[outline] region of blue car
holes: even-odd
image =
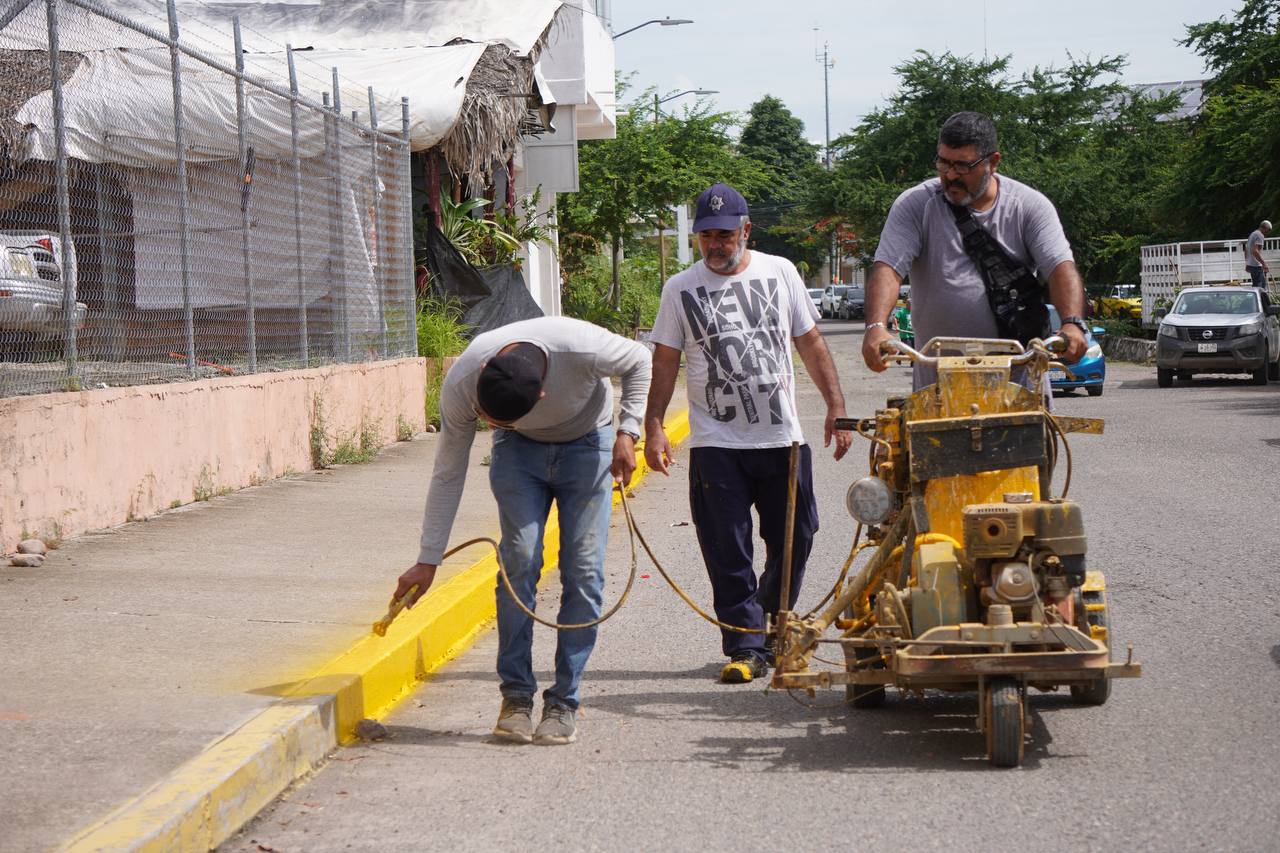
[[[1083,357],[1077,362],[1066,365],[1068,372],[1056,368],[1050,371],[1050,384],[1054,391],[1068,391],[1079,388],[1085,389],[1088,395],[1093,397],[1102,396],[1105,377],[1105,359],[1101,348],[1092,335],[1103,333],[1103,329],[1095,326],[1090,333],[1086,333],[1088,347]],[[1048,305],[1051,329],[1058,329],[1061,324],[1059,315],[1054,305]]]

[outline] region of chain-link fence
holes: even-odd
[[[289,47],[244,49],[238,20],[224,30],[182,16],[170,0],[0,0],[0,381],[0,396],[175,380],[412,355],[415,345],[407,101],[383,99]]]

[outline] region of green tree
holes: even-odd
[[[1246,0],[1233,17],[1189,26],[1184,44],[1203,56],[1214,76],[1206,82],[1203,111],[1195,123],[1188,161],[1168,198],[1167,207],[1177,218],[1187,239],[1210,239],[1249,232],[1262,217],[1280,214],[1280,176],[1275,165],[1280,162],[1280,3],[1275,0]]]
[[[816,185],[812,198],[818,211],[844,218],[862,236],[863,249],[872,254],[890,205],[903,190],[936,174],[932,166],[939,127],[950,113],[973,109],[991,115],[1000,133],[1001,172],[1041,190],[1055,203],[1086,280],[1113,278],[1128,261],[1116,242],[1134,238],[1145,242],[1168,231],[1158,212],[1186,143],[1186,126],[1167,118],[1177,104],[1177,94],[1157,99],[1140,97],[1118,81],[1125,59],[1116,57],[1072,61],[1063,68],[1035,68],[1016,78],[1009,73],[1010,56],[981,59],[919,52],[894,70],[903,82],[886,106],[871,113],[849,133],[835,140],[838,162],[831,181]]]
[[[574,250],[590,252],[593,246],[606,247],[613,259],[609,302],[616,310],[621,304],[621,281],[619,261],[624,245],[638,227],[656,229],[670,204],[693,198],[698,192],[718,180],[733,183],[746,193],[756,191],[768,178],[758,164],[737,155],[728,132],[733,125],[733,115],[715,111],[701,102],[677,115],[665,115],[654,121],[651,90],[617,114],[617,131],[615,139],[585,141],[579,148],[580,190],[576,193],[560,195],[557,206],[562,252],[571,255]],[[568,258],[568,269],[585,269],[585,258]]]
[[[811,185],[823,171],[817,160],[818,147],[804,138],[804,124],[776,97],[765,95],[751,107],[738,144],[738,151],[742,157],[757,164],[767,179],[754,196],[749,197],[753,224],[752,245],[761,251],[786,257],[804,268],[813,268],[825,254],[824,244],[813,239],[814,218],[804,206]]]

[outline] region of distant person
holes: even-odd
[[[693,227],[703,260],[667,280],[649,341],[654,342],[653,377],[645,418],[645,458],[650,467],[667,475],[673,453],[662,425],[683,353],[686,358],[690,425],[689,480],[691,515],[712,587],[715,613],[723,624],[764,630],[766,614],[795,607],[818,520],[812,480],[812,460],[799,423],[791,349],[793,342],[826,404],[824,447],[835,438],[834,459],[841,459],[851,443],[851,432],[834,430],[834,419],[845,416],[845,402],[833,360],[816,323],[818,313],[795,266],[788,260],[747,248],[751,227],[746,200],[733,188],[719,182],[699,195]],[[766,674],[772,650],[765,636],[722,629],[722,652],[729,657],[719,676],[725,683],[745,683]],[[800,442],[789,602],[780,601],[791,443]],[[753,506],[759,516],[766,554],[764,571],[758,582],[753,565]]]
[[[553,499],[557,507],[560,527],[559,566],[562,588],[558,623],[578,624],[598,619],[602,605],[603,565],[612,508],[610,493],[613,481],[629,482],[636,466],[635,445],[650,378],[650,355],[642,345],[585,322],[565,317],[540,317],[507,325],[477,336],[448,371],[441,394],[442,433],[425,510],[418,562],[400,577],[392,601],[400,599],[416,584],[415,602],[430,588],[448,540],[465,484],[470,449],[480,418],[494,427],[489,479],[499,512],[502,560],[514,589],[525,606],[532,610],[543,565],[543,533]],[[533,699],[537,687],[532,667],[532,620],[516,605],[499,578],[496,591],[499,643],[497,664],[502,702],[494,736],[515,743],[564,744],[575,740],[580,680],[597,635],[596,627],[558,632],[554,684],[544,691],[542,717],[535,731],[532,721]],[[613,394],[610,378],[621,379],[621,412],[617,431],[613,427]]]
[[[865,362],[876,373],[887,367],[878,347],[892,337],[887,327],[903,278],[910,273],[913,326],[916,340],[925,346],[936,337],[1008,338],[1016,335],[997,320],[996,305],[1007,311],[1011,300],[1026,299],[1018,304],[1048,321],[1039,279],[1048,278],[1049,300],[1057,307],[1068,348],[1061,358],[1066,364],[1079,360],[1087,347],[1083,283],[1053,204],[1035,189],[997,173],[1000,159],[995,125],[989,117],[975,112],[958,112],[947,119],[940,129],[934,164],[939,175],[903,192],[892,205],[881,235],[866,293],[866,329],[861,350]],[[961,230],[984,230],[969,240],[985,240],[1006,258],[1006,269],[1019,270],[1026,276],[1019,280],[1026,293],[1014,293],[1009,289],[994,289],[966,246]],[[917,387],[928,383],[930,374],[917,365],[915,380]],[[1049,330],[1032,329],[1031,337],[1040,337]],[[981,256],[990,261],[991,249]]]
[[[1265,238],[1269,235],[1272,229],[1272,223],[1264,218],[1259,225],[1249,236],[1247,242],[1245,268],[1250,273],[1253,287],[1266,288],[1266,277],[1269,273],[1269,266],[1263,258],[1262,253]]]
[[[904,344],[914,347],[915,341],[911,319],[911,302],[909,296],[905,296],[893,311],[892,318],[893,329],[898,333],[899,338]]]

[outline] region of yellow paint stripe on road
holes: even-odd
[[[317,764],[337,743],[350,741],[361,718],[382,716],[417,687],[420,680],[465,650],[495,617],[496,561],[492,552],[427,595],[414,609],[404,613],[391,625],[385,638],[370,634],[284,694],[281,699],[226,736],[146,792],[84,830],[59,849],[67,853],[94,851],[205,851],[220,844],[298,778]],[[544,535],[544,582],[558,561],[558,519],[553,510]],[[674,447],[690,434],[687,409],[666,422],[667,437]],[[628,489],[636,488],[649,471],[638,451],[638,467]]]

